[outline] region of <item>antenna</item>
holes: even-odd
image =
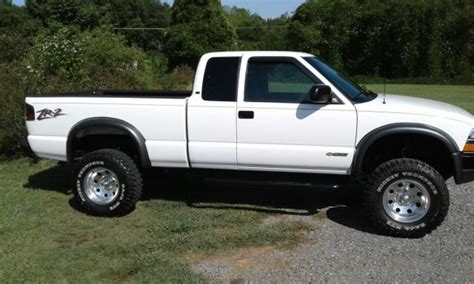
[[[386,104],[386,79],[384,75],[383,80],[384,78],[383,82],[384,86],[383,91],[383,104]]]

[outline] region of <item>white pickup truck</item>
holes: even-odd
[[[197,69],[192,92],[153,92],[97,91],[26,98],[27,145],[38,157],[74,163],[76,167],[75,197],[89,213],[97,215],[123,215],[132,211],[142,192],[141,169],[149,167],[172,168],[211,169],[214,173],[232,171],[232,178],[242,177],[248,180],[283,180],[320,182],[321,187],[334,187],[348,180],[356,181],[360,186],[369,215],[376,227],[388,234],[407,237],[420,236],[430,232],[442,222],[448,211],[449,195],[445,180],[451,177],[459,184],[474,180],[474,120],[471,114],[457,107],[434,101],[410,97],[376,94],[358,86],[312,55],[292,52],[223,52],[203,55]]]

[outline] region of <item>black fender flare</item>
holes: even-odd
[[[357,145],[356,148],[354,160],[351,169],[351,174],[359,174],[362,170],[362,164],[368,149],[374,142],[385,136],[396,134],[420,134],[432,137],[444,143],[449,151],[454,154],[460,151],[456,143],[452,137],[444,131],[435,127],[429,125],[416,123],[395,123],[376,128],[364,136]]]
[[[68,135],[67,144],[67,158],[68,162],[73,162],[74,158],[73,145],[73,141],[79,131],[91,127],[103,126],[108,127],[115,128],[125,132],[132,138],[138,151],[139,156],[139,160],[140,166],[146,168],[151,167],[151,161],[150,161],[146,145],[146,141],[144,137],[136,127],[125,121],[119,119],[106,117],[95,117],[93,118],[88,118],[80,121],[73,126],[70,131]]]

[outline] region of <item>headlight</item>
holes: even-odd
[[[467,141],[463,150],[465,152],[474,153],[474,129],[472,129]]]

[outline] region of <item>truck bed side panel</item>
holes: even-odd
[[[66,144],[69,133],[73,126],[85,119],[99,117],[116,118],[127,122],[134,126],[145,138],[149,157],[153,166],[162,167],[188,167],[186,147],[185,110],[186,99],[140,98],[87,97],[29,97],[25,101],[34,107],[37,114],[36,120],[26,122],[29,134],[28,140],[34,152],[40,157],[65,161],[67,154]],[[59,109],[61,110],[58,116],[38,120],[41,111],[50,110],[54,112]]]

